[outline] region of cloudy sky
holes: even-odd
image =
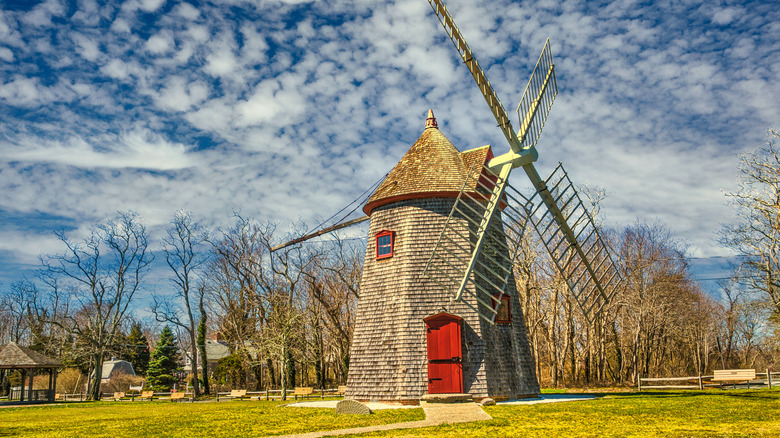
[[[471,78],[426,1],[298,0],[227,0],[211,3],[135,0],[126,1],[2,0],[0,9],[0,288],[35,268],[39,254],[61,251],[51,230],[64,229],[76,237],[123,209],[139,212],[156,237],[178,208],[189,210],[208,226],[228,222],[232,212],[285,225],[300,218],[312,225],[342,208],[390,170],[422,132],[426,110],[433,108],[443,132],[462,150],[491,143],[499,153],[507,146]],[[663,222],[691,246],[691,254],[701,258],[729,254],[715,242],[721,224],[735,220],[722,192],[735,190],[737,157],[765,142],[767,128],[780,126],[780,10],[774,2],[682,1],[636,2],[447,0],[449,8],[508,110],[513,112],[545,39],[550,37],[560,91],[538,145],[540,174],[547,174],[562,160],[574,182],[606,190],[603,208],[607,225],[622,226],[640,219]],[[523,172],[514,173],[515,185],[522,185]]]

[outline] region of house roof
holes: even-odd
[[[207,339],[205,345],[207,359],[211,361],[218,360],[228,356],[230,356],[230,351],[227,345],[217,341],[213,340]]]
[[[368,216],[372,210],[379,206],[402,200],[429,197],[457,197],[462,188],[471,167],[474,163],[484,164],[493,156],[489,145],[467,151],[461,153],[439,129],[432,110],[429,110],[426,127],[421,135],[368,200],[363,209]]]
[[[230,351],[227,345],[215,340],[207,339],[205,341],[206,354],[208,362],[214,362],[231,355]],[[187,362],[183,368],[184,372],[190,372],[192,369],[191,357],[187,354]],[[198,356],[199,360],[198,365],[198,369],[202,369],[202,361],[198,350]]]
[[[108,361],[104,361],[102,368],[101,378],[106,380],[116,376],[116,374],[125,374],[134,376],[136,375],[133,367],[131,363],[127,361],[121,360],[112,360]]]
[[[10,342],[0,348],[0,369],[37,368],[55,368],[63,366],[62,362],[58,360],[50,358],[44,355],[25,347],[20,346],[14,342]]]

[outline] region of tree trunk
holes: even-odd
[[[206,331],[207,315],[204,310],[202,300],[201,301],[201,319],[198,326],[197,346],[202,360],[203,390],[204,394],[210,394],[210,384],[209,379],[210,375],[208,367],[208,359],[206,351]]]
[[[623,351],[621,343],[619,333],[618,335],[617,324],[615,320],[610,324],[610,328],[612,332],[615,344],[615,358],[616,362],[617,376],[613,376],[613,380],[616,383],[625,380],[625,367],[623,357]]]
[[[99,351],[93,355],[94,372],[94,376],[92,381],[92,385],[86,399],[93,401],[99,401],[101,396],[101,386],[102,374],[103,358],[104,354],[103,351]]]
[[[296,366],[291,349],[289,348],[285,348],[286,352],[285,360],[286,364],[285,371],[288,383],[290,388],[297,386],[296,379]]]
[[[283,343],[281,358],[280,356],[281,362],[281,370],[280,375],[282,396],[281,397],[282,401],[287,400],[287,366],[286,362],[287,356],[286,345],[285,347]]]
[[[268,386],[269,388],[277,386],[277,382],[275,374],[273,361],[269,356],[266,360],[267,367],[268,373],[268,378],[269,382]]]
[[[190,336],[192,361],[192,371],[193,377],[192,381],[193,391],[193,397],[196,398],[200,395],[200,388],[198,376],[198,350],[197,337],[192,323],[189,325],[193,328],[189,332]]]

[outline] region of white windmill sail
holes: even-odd
[[[546,181],[541,178],[533,165],[538,156],[535,146],[557,92],[553,62],[548,39],[534,69],[517,110],[521,129],[515,133],[504,108],[442,0],[428,0],[432,8],[472,75],[510,146],[509,152],[489,160],[487,165],[473,168],[459,195],[424,272],[452,291],[454,299],[464,302],[464,293],[474,297],[479,315],[492,324],[508,282],[516,255],[506,243],[507,235],[524,236],[528,222],[534,225],[558,268],[588,319],[595,317],[617,288],[620,280],[617,269],[590,216],[561,166]],[[461,256],[463,248],[455,248],[456,242],[449,236],[457,232],[454,218],[466,219],[471,225],[470,241],[474,244],[467,261]],[[529,200],[507,183],[512,168],[523,167],[536,192]],[[554,194],[547,188],[551,180],[555,182]],[[576,220],[574,227],[568,223],[572,217]],[[577,211],[580,216],[573,217],[570,211]],[[534,207],[533,201],[540,200],[539,206]],[[559,172],[564,176],[553,180]],[[584,250],[580,242],[588,244]],[[558,188],[564,190],[559,197]]]

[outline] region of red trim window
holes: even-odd
[[[498,305],[497,313],[495,319],[495,323],[511,323],[511,307],[510,296],[506,295],[503,295],[499,304]],[[495,294],[494,297],[497,301],[500,294]]]
[[[394,232],[387,230],[383,230],[376,234],[376,258],[379,259],[389,258],[393,256],[394,252]]]

